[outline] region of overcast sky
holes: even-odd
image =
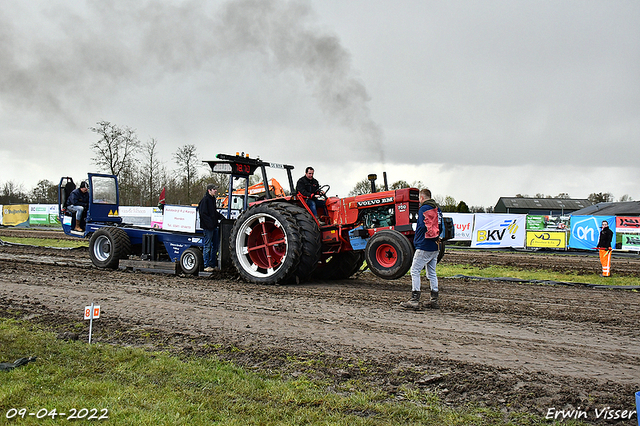
[[[572,198],[585,198],[592,192],[611,192],[617,199],[624,194],[640,200],[640,1],[520,1],[340,0],[136,1],[88,1],[32,0],[3,3],[0,13],[0,182],[13,181],[28,191],[42,178],[56,182],[65,174],[77,180],[96,170],[90,146],[98,137],[88,129],[103,120],[135,129],[143,142],[156,138],[166,167],[176,168],[171,155],[181,146],[193,143],[201,160],[212,160],[217,153],[247,152],[268,161],[295,165],[295,178],[312,164],[320,182],[330,184],[332,195],[345,196],[366,174],[387,172],[389,181],[421,181],[435,193],[477,206],[494,206],[500,196],[570,193]]]

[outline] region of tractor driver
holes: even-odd
[[[67,202],[67,210],[75,214],[76,222],[74,230],[78,232],[83,232],[81,225],[82,216],[88,207],[89,202],[89,198],[88,191],[89,190],[87,182],[82,181],[79,188],[73,190],[69,196]]]
[[[325,201],[318,199],[318,196],[324,196],[325,194],[320,188],[319,182],[314,177],[314,170],[311,166],[305,169],[305,175],[298,180],[296,187],[296,191],[304,196],[309,207],[313,214],[317,217],[317,207],[325,207]]]

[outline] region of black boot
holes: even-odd
[[[430,307],[435,309],[438,308],[438,295],[439,295],[438,291],[434,291],[432,290],[430,294]]]
[[[412,295],[410,299],[406,302],[401,302],[400,306],[407,309],[412,309],[417,310],[421,308],[420,299],[421,292],[419,291],[412,291]]]

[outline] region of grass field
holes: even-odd
[[[0,371],[0,415],[3,421],[24,425],[58,424],[73,415],[86,418],[94,416],[114,425],[330,425],[522,425],[551,424],[540,418],[525,414],[505,414],[479,407],[449,408],[440,403],[437,397],[405,389],[398,398],[372,389],[367,391],[357,390],[337,392],[328,388],[327,384],[304,377],[282,378],[275,373],[269,376],[245,370],[230,363],[211,358],[182,358],[159,352],[149,352],[141,349],[61,340],[31,324],[0,318],[0,357],[3,362],[26,356],[38,356],[36,361],[10,371]],[[581,423],[563,422],[568,425]]]

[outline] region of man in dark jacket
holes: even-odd
[[[601,276],[605,277],[609,277],[610,275],[611,255],[612,251],[611,242],[612,244],[613,233],[608,225],[608,221],[604,220],[602,223],[602,229],[600,233],[599,240],[597,246],[602,267],[602,272]]]
[[[82,181],[79,188],[72,191],[67,200],[66,206],[67,210],[75,214],[76,222],[74,230],[80,232],[84,232],[81,226],[82,214],[87,210],[89,202],[88,185],[86,181]]]
[[[415,251],[410,272],[412,280],[412,297],[406,302],[401,303],[401,307],[408,309],[421,309],[420,298],[421,292],[420,271],[426,267],[426,273],[430,283],[431,294],[430,303],[430,307],[434,308],[438,308],[438,282],[436,273],[436,269],[440,240],[440,224],[441,212],[435,201],[431,197],[431,191],[428,189],[422,189],[419,194],[420,207],[418,213],[418,218],[414,240]]]
[[[212,183],[207,186],[207,191],[199,204],[199,209],[200,226],[204,232],[204,244],[203,251],[204,271],[211,272],[217,268],[217,254],[219,246],[219,220],[225,217],[217,211],[216,202],[216,197],[217,189]]]
[[[317,217],[317,206],[323,207],[325,204],[324,200],[318,199],[318,196],[326,195],[319,190],[320,186],[318,181],[314,177],[314,169],[311,167],[307,167],[305,171],[305,175],[300,178],[297,182],[296,191],[304,196],[309,207],[313,214]]]

